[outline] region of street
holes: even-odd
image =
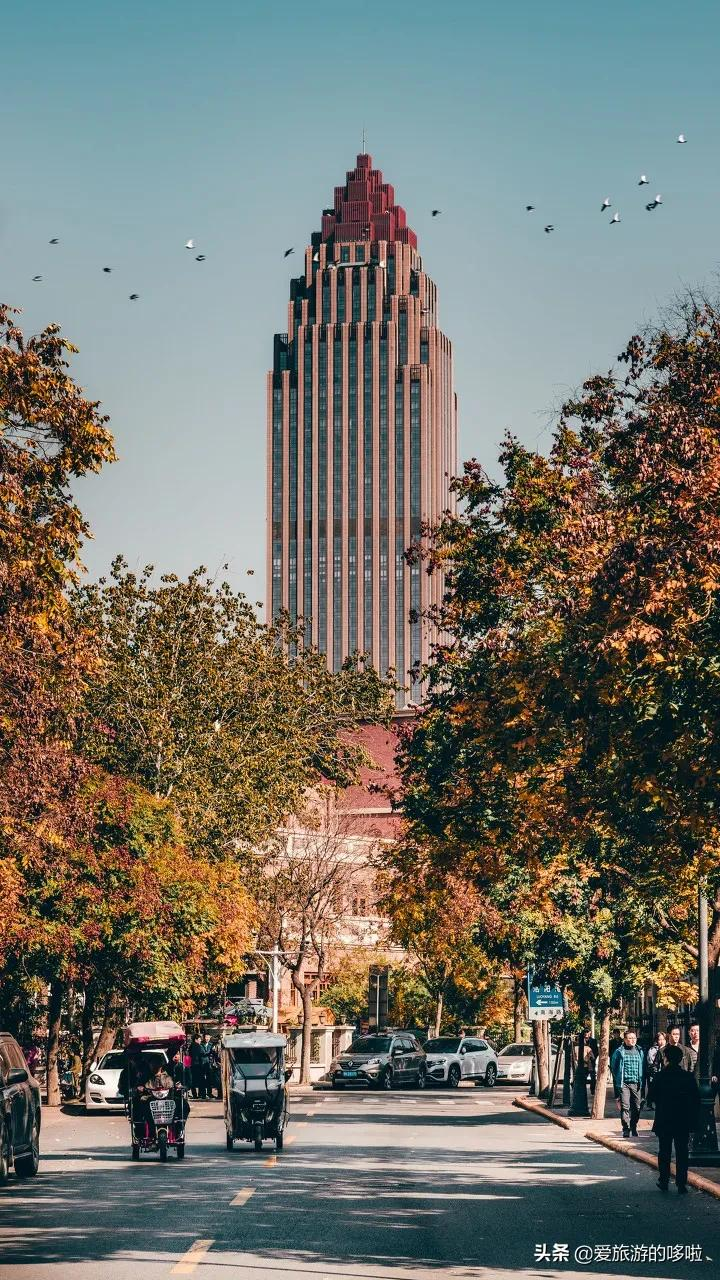
[[[578,1276],[689,1277],[717,1274],[720,1204],[701,1193],[660,1195],[652,1171],[511,1107],[513,1091],[462,1088],[458,1090],[382,1094],[293,1091],[287,1149],[276,1157],[269,1143],[261,1156],[244,1145],[226,1152],[220,1102],[192,1104],[186,1162],[161,1165],[155,1156],[131,1163],[125,1117],[45,1112],[40,1173],[35,1181],[11,1180],[0,1193],[0,1276],[5,1280],[153,1280],[172,1275],[195,1275],[200,1280],[285,1280],[290,1276],[322,1278],[408,1278]],[[618,1245],[645,1246],[701,1246],[702,1261],[573,1261],[577,1247]],[[553,1245],[567,1245],[569,1261],[552,1261]],[[543,1244],[551,1261],[534,1260]]]

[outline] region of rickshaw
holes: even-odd
[[[159,1152],[160,1160],[166,1161],[169,1146],[174,1148],[178,1159],[183,1159],[185,1154],[185,1127],[187,1115],[186,1090],[182,1082],[175,1083],[172,1089],[153,1090],[145,1094],[138,1092],[148,1082],[150,1071],[159,1059],[168,1069],[168,1074],[172,1075],[172,1057],[185,1041],[185,1032],[176,1022],[170,1021],[129,1023],[123,1030],[123,1040],[126,1059],[126,1082],[124,1089],[131,1134],[131,1152],[133,1160],[139,1160],[142,1152]]]
[[[287,1082],[293,1070],[285,1067],[286,1036],[258,1031],[225,1033],[221,1041],[221,1066],[227,1150],[231,1151],[236,1140],[253,1142],[255,1151],[261,1151],[264,1139],[274,1140],[277,1151],[282,1150],[288,1113],[287,1100]]]

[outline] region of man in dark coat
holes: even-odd
[[[687,1177],[689,1158],[689,1136],[696,1126],[700,1111],[700,1097],[697,1082],[693,1074],[683,1068],[683,1051],[681,1046],[669,1044],[665,1051],[666,1066],[655,1078],[652,1085],[652,1098],[655,1108],[653,1130],[657,1135],[659,1143],[658,1164],[659,1174],[658,1187],[667,1192],[670,1178],[670,1166],[673,1143],[675,1148],[676,1180],[678,1192],[682,1194],[687,1193]]]

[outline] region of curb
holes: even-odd
[[[514,1097],[512,1105],[531,1113],[536,1114],[545,1119],[566,1130],[572,1130],[574,1126],[570,1120],[555,1113],[540,1103],[535,1103],[520,1097]]]
[[[640,1149],[627,1146],[620,1141],[594,1132],[587,1132],[584,1137],[608,1149],[651,1167],[657,1171],[658,1165],[656,1157]],[[720,1200],[720,1185],[690,1170],[688,1174],[688,1184],[698,1190]],[[675,1166],[674,1161],[671,1165],[671,1173],[675,1176]]]

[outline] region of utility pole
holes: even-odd
[[[273,1034],[278,1034],[279,1018],[279,993],[280,971],[280,953],[278,945],[276,943],[271,954],[272,992],[272,1028]]]

